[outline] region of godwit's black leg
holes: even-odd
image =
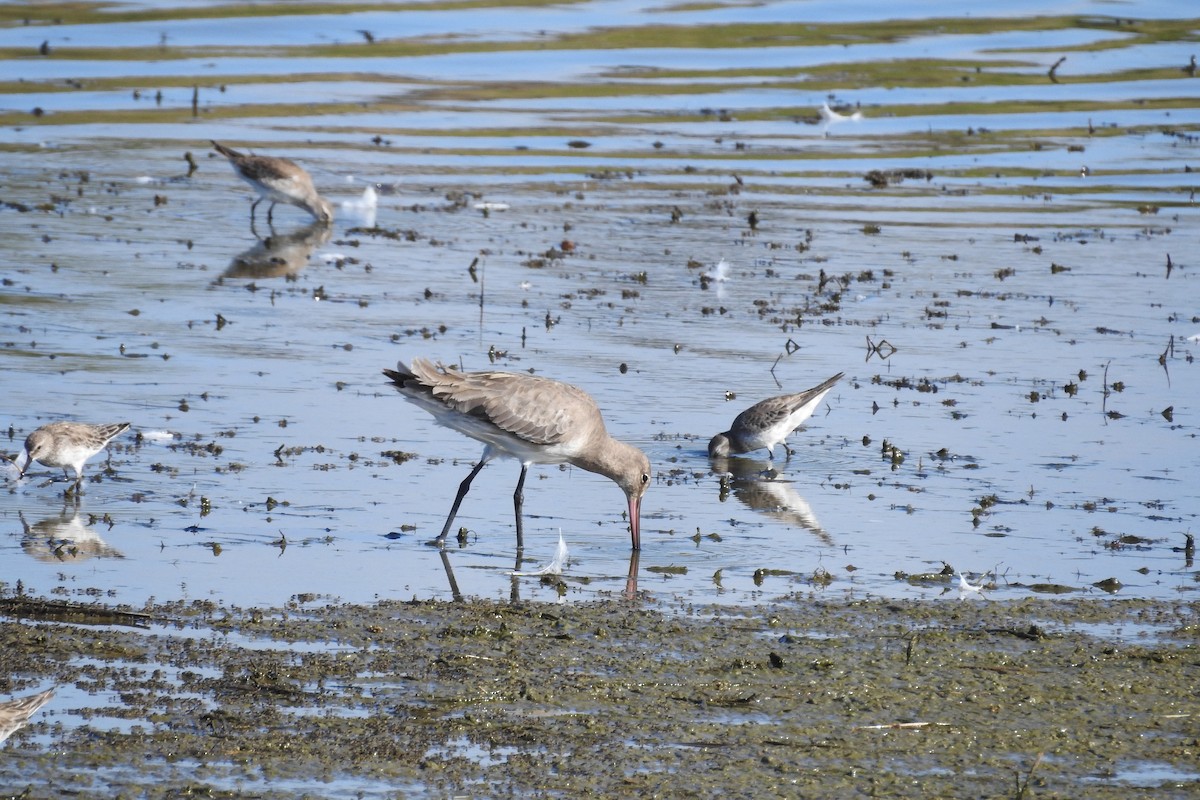
[[[522,521],[523,499],[523,487],[525,482],[527,471],[527,465],[523,463],[518,483],[514,495],[514,504],[516,523],[516,528],[517,546],[518,550],[523,549],[523,528]]]
[[[474,467],[470,473],[460,485],[458,492],[442,531],[437,538],[439,542],[444,541],[451,527],[463,499],[467,493],[474,478],[487,462],[488,459],[484,458],[478,463]]]

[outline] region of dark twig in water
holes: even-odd
[[[1174,357],[1174,334],[1171,334],[1167,346],[1158,358],[1158,362],[1163,369],[1168,381],[1168,388],[1171,384],[1169,370],[1167,366],[1167,362],[1168,358]]]
[[[1110,394],[1110,388],[1107,378],[1109,367],[1112,362],[1108,362],[1105,364],[1102,382],[1102,387],[1103,391],[1102,396],[1102,414],[1107,414],[1107,400]]]
[[[1038,754],[1037,758],[1029,770],[1023,783],[1017,775],[1017,789],[1016,798],[1019,800],[1025,796],[1034,773],[1044,759],[1044,752]]]
[[[483,270],[483,264],[478,262],[478,257],[472,263],[469,269],[472,279],[475,280],[477,262],[479,276],[478,281],[480,289],[479,300],[480,315],[479,318],[479,329],[482,337],[485,309],[485,284]]]
[[[882,360],[886,360],[899,350],[884,338],[874,343],[869,335],[866,338],[867,350],[867,355],[865,360],[869,362],[870,358],[874,355],[878,355]]]
[[[782,388],[782,385],[778,378],[775,374],[775,369],[778,364],[785,354],[781,352],[777,357],[775,361],[769,371],[776,383],[778,388]]]
[[[800,347],[793,339],[789,338],[785,344],[784,352],[779,355],[773,363],[769,371],[778,388],[782,388],[783,384],[779,380],[775,373],[775,370],[778,364],[785,356],[789,356],[798,351]]]
[[[1068,59],[1065,55],[1057,60],[1048,71],[1048,75],[1051,81],[1055,83],[1058,83],[1056,72],[1059,66]]]

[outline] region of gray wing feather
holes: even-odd
[[[559,443],[586,427],[604,431],[602,417],[592,398],[577,387],[547,378],[508,372],[461,372],[450,370],[422,359],[414,359],[409,375],[405,377],[403,387],[407,393],[421,392],[455,410],[487,421],[499,428],[534,444],[551,445]]]

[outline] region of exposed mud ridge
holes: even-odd
[[[297,796],[742,797],[1128,797],[1133,786],[1154,786],[1156,798],[1195,796],[1200,789],[1195,693],[1200,668],[1196,603],[1056,600],[826,603],[804,598],[770,607],[653,609],[622,602],[561,606],[539,604],[384,602],[372,606],[328,604],[307,596],[282,608],[240,608],[199,601],[152,603],[140,608],[81,607],[25,596],[5,607],[0,654],[5,691],[18,695],[54,683],[59,693],[9,744],[0,766],[0,789],[25,797],[104,796],[293,797]]]

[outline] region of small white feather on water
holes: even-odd
[[[547,564],[537,570],[531,571],[515,571],[510,574],[516,576],[531,576],[554,575],[561,575],[565,568],[568,560],[569,552],[560,528],[559,535],[559,539],[555,554],[552,560]]]
[[[828,103],[824,103],[820,111],[820,115],[826,124],[834,124],[849,121],[857,121],[862,120],[863,116],[861,111],[856,111],[849,115],[845,115],[835,111],[829,107]]]
[[[730,280],[730,264],[722,257],[710,272],[706,273],[703,277],[711,282],[716,283],[717,287],[717,295],[718,299],[723,299],[724,295],[724,284]]]
[[[144,430],[140,432],[142,440],[157,444],[163,444],[172,442],[182,437],[178,434],[170,431],[162,430]]]
[[[720,282],[724,282],[729,279],[730,269],[729,263],[723,258],[717,262],[712,271],[706,274],[707,278],[713,281]]]
[[[845,115],[835,111],[829,107],[828,103],[823,103],[819,113],[822,119],[822,129],[825,136],[829,136],[830,128],[836,125],[851,121],[855,122],[860,121],[863,117],[861,111],[856,111],[849,115]]]
[[[362,194],[359,198],[340,201],[341,209],[353,217],[360,219],[367,228],[375,225],[378,202],[378,195],[373,185],[367,185]]]
[[[973,585],[969,583],[963,574],[959,571],[958,576],[959,581],[958,588],[961,597],[974,593],[978,594],[982,593],[984,586],[982,579],[980,585]]]

